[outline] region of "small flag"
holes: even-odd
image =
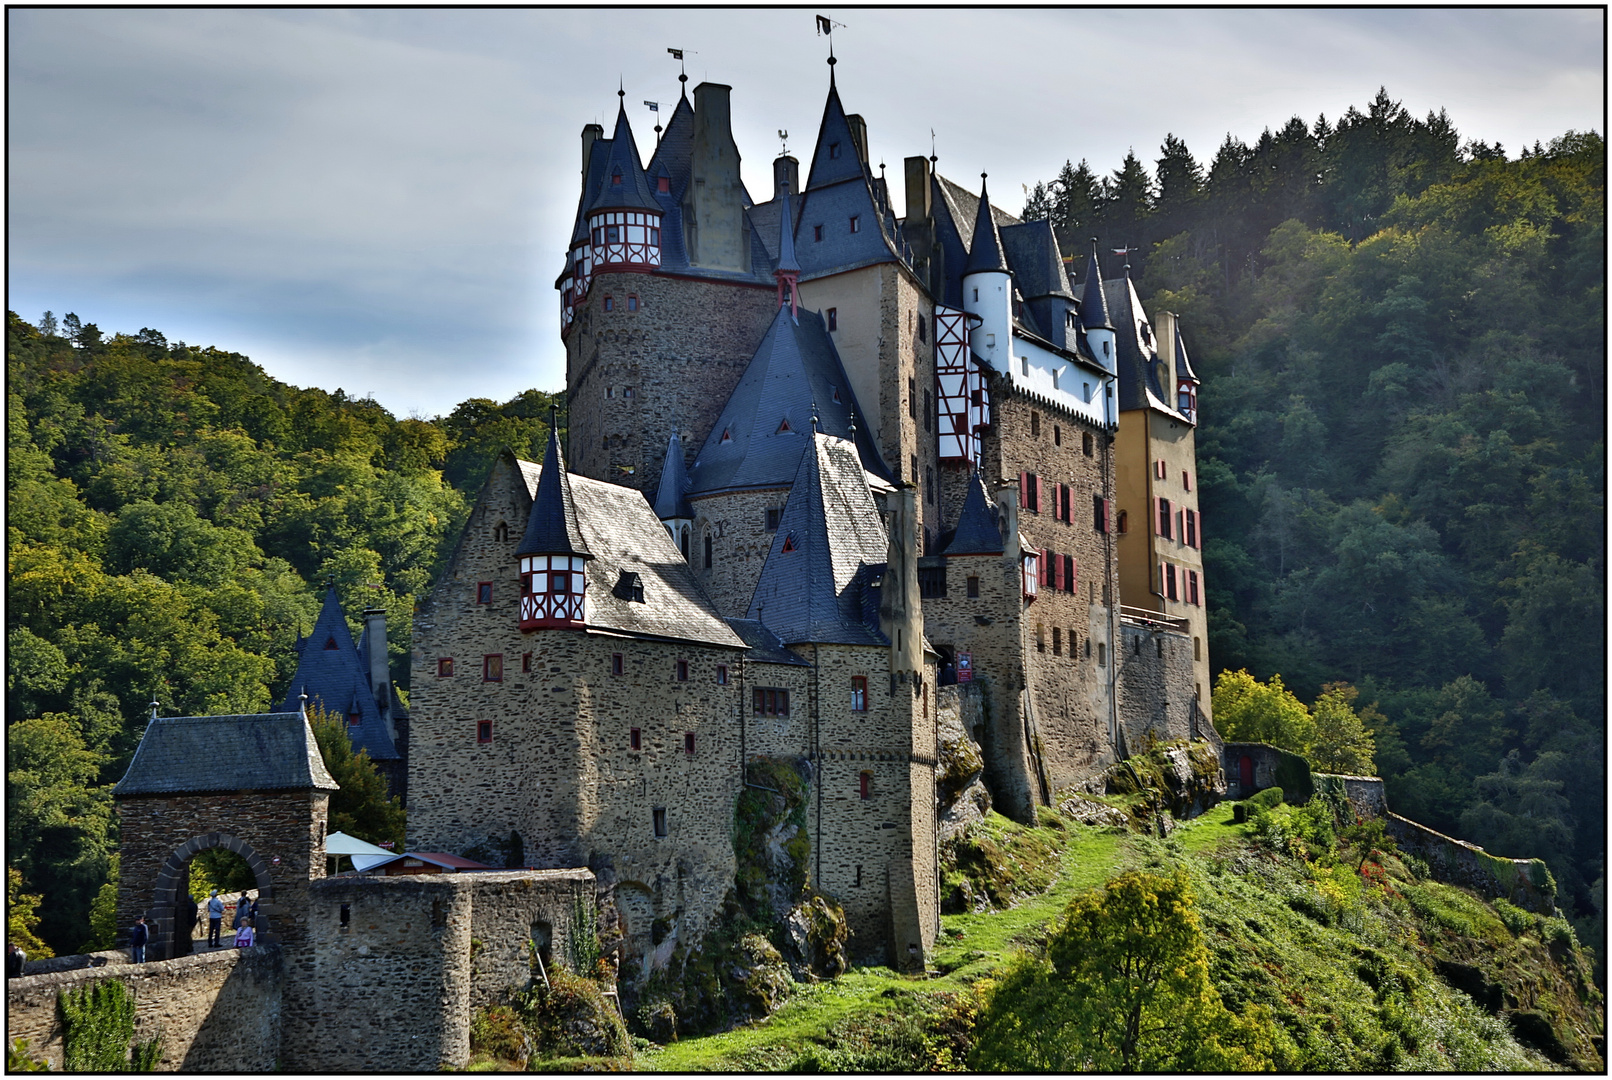
[[[823,16],[819,15],[815,17],[816,19],[817,31],[819,36],[832,33],[832,21]]]
[[[652,112],[658,112],[658,103],[656,102],[646,100],[644,103]]]
[[[668,48],[667,51],[673,58],[681,60],[683,59],[683,49]]]
[[[1113,254],[1118,255],[1127,255],[1133,250],[1129,247],[1124,247],[1126,248],[1111,249]]]

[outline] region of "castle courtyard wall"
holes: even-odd
[[[7,1042],[26,1038],[30,1054],[47,1060],[55,1071],[63,1070],[63,1029],[57,1003],[58,995],[117,978],[127,984],[135,1003],[135,1039],[138,1043],[160,1036],[162,1043],[157,1072],[273,1072],[280,1056],[282,1033],[282,994],[286,973],[283,948],[277,944],[243,949],[229,949],[143,964],[125,963],[7,979]]]

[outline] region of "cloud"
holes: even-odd
[[[735,132],[752,195],[767,199],[780,127],[806,165],[827,88],[826,47],[806,10],[20,9],[8,13],[10,303],[26,317],[72,309],[110,331],[152,326],[173,337],[247,352],[282,380],[374,394],[397,413],[444,414],[467,396],[507,398],[527,387],[558,388],[564,371],[554,288],[576,205],[582,124],[613,120],[620,77],[641,153],[653,151],[653,118],[641,101],[676,102],[678,66],[665,47],[685,48],[691,85],[707,79],[732,85]],[[1366,104],[1381,84],[1418,116],[1445,105],[1463,135],[1520,146],[1601,123],[1603,12],[1481,9],[1139,9],[848,9],[835,36],[838,81],[848,107],[867,117],[873,162],[886,161],[899,205],[902,157],[929,153],[932,127],[942,172],[964,183],[989,170],[997,197],[1016,207],[1019,185],[1050,177],[1067,157],[1109,172],[1130,148],[1150,166],[1167,131],[1206,161],[1228,132],[1252,142],[1264,127]]]

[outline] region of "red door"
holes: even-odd
[[[1239,763],[1239,782],[1242,792],[1245,796],[1252,791],[1254,784],[1254,766],[1251,756],[1243,755]]]

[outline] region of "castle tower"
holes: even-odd
[[[555,424],[551,424],[544,464],[523,537],[516,551],[519,562],[520,598],[520,626],[522,630],[559,627],[581,627],[586,618],[587,563],[592,557],[578,527],[569,476],[565,471]]]
[[[1083,333],[1092,355],[1106,370],[1115,371],[1115,331],[1110,319],[1105,291],[1101,277],[1097,240],[1094,236],[1091,240],[1091,251],[1081,298],[1080,318]]]
[[[694,514],[687,497],[688,481],[685,469],[681,441],[677,432],[673,431],[670,436],[660,481],[653,506],[657,517],[661,520],[686,562],[691,558],[691,536]]]
[[[999,370],[1007,370],[1011,363],[1013,279],[1003,256],[1001,240],[991,209],[983,173],[982,186],[969,257],[963,276],[963,309],[977,320],[970,331],[970,345],[974,354]]]

